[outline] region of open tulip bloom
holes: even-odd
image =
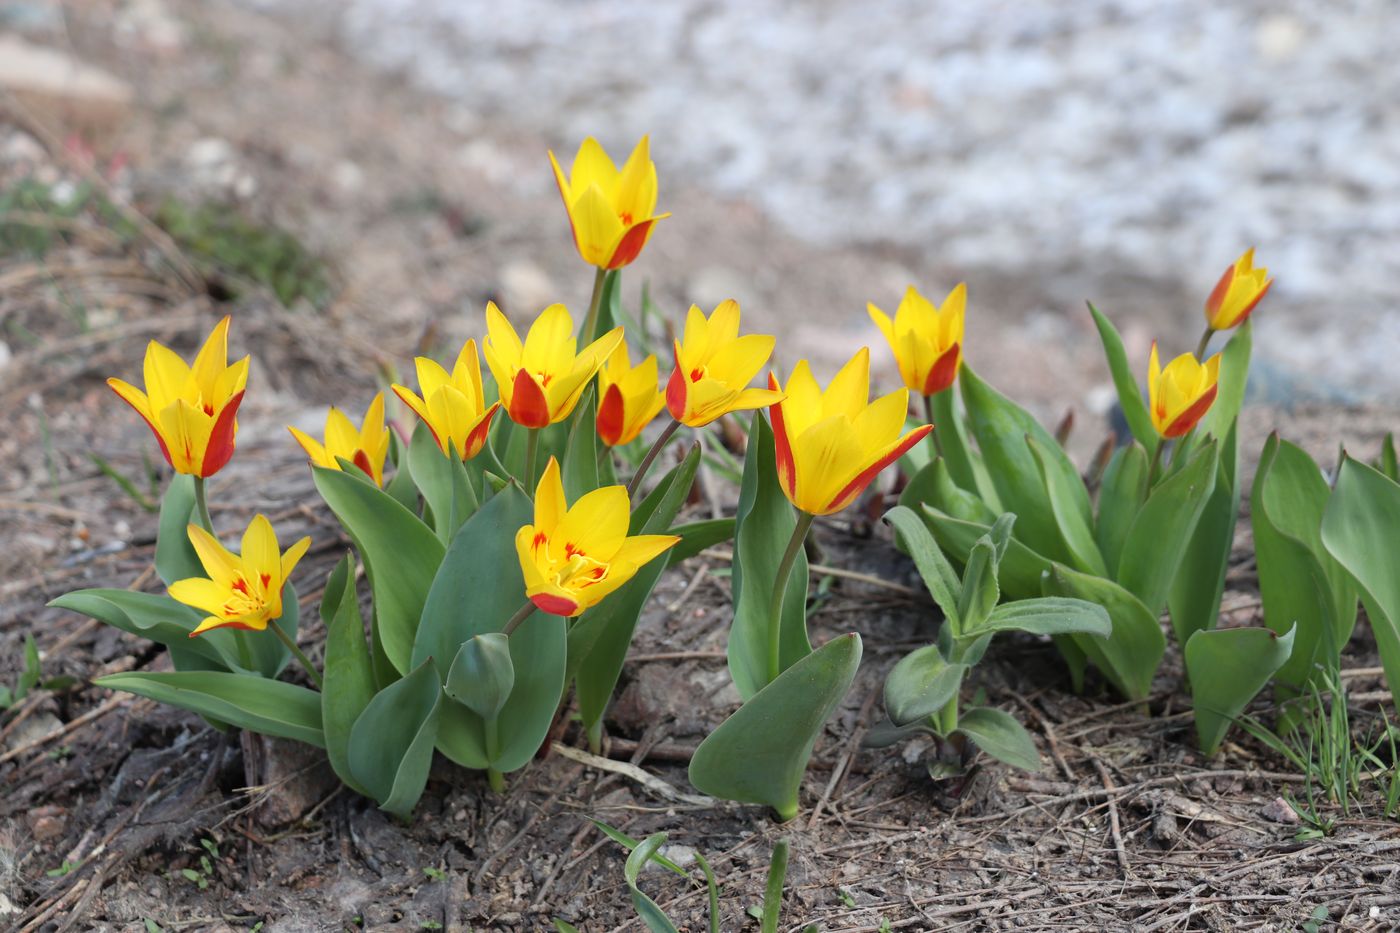
[[[867,304],[868,314],[887,340],[896,359],[903,382],[910,391],[926,396],[932,396],[949,388],[956,379],[961,361],[966,302],[966,286],[959,283],[945,299],[941,307],[936,307],[911,285],[900,302],[893,320],[874,304]]]
[[[675,368],[667,384],[666,401],[669,412],[676,421],[691,427],[702,427],[731,412],[768,407],[781,398],[781,392],[747,387],[772,354],[776,339],[769,335],[739,335],[740,306],[731,299],[722,302],[708,318],[694,305],[689,309],[682,338],[674,342]]]
[[[552,151],[549,156],[559,190],[568,214],[576,248],[584,261],[602,270],[618,269],[633,262],[644,248],[656,221],[666,218],[669,214],[654,215],[658,189],[656,168],[649,156],[648,138],[643,136],[620,171],[595,138],[587,137],[580,146],[566,177]]]
[[[599,372],[599,401],[596,424],[599,439],[609,447],[627,444],[634,440],[665,406],[665,398],[659,388],[657,359],[651,355],[635,367],[631,366],[626,342],[622,341],[617,344],[606,364]]]
[[[379,486],[383,486],[383,469],[390,445],[390,436],[385,425],[383,393],[376,393],[358,430],[345,413],[332,406],[327,413],[323,444],[299,429],[289,426],[289,431],[306,452],[314,465],[338,470],[342,459],[353,463]]]
[[[1163,438],[1172,439],[1181,437],[1189,432],[1207,412],[1216,398],[1218,387],[1220,358],[1219,353],[1201,364],[1192,353],[1184,353],[1174,359],[1163,369],[1160,363],[1155,341],[1150,353],[1148,383],[1149,393],[1149,409],[1153,425]]]
[[[393,391],[429,427],[438,446],[446,454],[454,453],[464,460],[474,458],[485,444],[492,417],[500,406],[500,401],[486,406],[476,340],[467,340],[460,351],[450,375],[439,363],[424,357],[416,358],[415,363],[421,396],[402,385],[393,385]]]
[[[281,553],[272,525],[264,515],[257,514],[242,537],[241,553],[235,554],[224,547],[213,535],[196,525],[188,526],[189,539],[208,577],[182,579],[170,584],[169,592],[172,598],[209,614],[190,634],[190,638],[213,629],[225,627],[263,632],[272,621],[280,618],[283,611],[282,590],[293,569],[309,547],[311,538],[303,537]]]
[[[173,351],[154,340],[148,344],[144,365],[145,392],[122,380],[111,377],[107,384],[145,420],[157,439],[165,459],[177,472],[205,479],[224,467],[233,454],[237,427],[236,415],[244,394],[249,368],[248,356],[231,365],[227,364],[227,340],[230,318],[226,315],[215,327],[190,366]]]
[[[1209,330],[1227,330],[1242,324],[1268,291],[1274,281],[1268,277],[1268,268],[1253,266],[1254,249],[1250,248],[1234,264],[1225,270],[1207,299],[1204,308]]]
[[[571,414],[589,382],[623,338],[623,329],[619,326],[578,351],[572,317],[563,304],[548,306],[532,324],[523,343],[512,325],[494,303],[488,303],[486,311],[488,334],[483,346],[484,354],[497,383],[503,404],[511,420],[523,427],[538,429],[563,420]]]

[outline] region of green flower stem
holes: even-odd
[[[530,428],[527,434],[525,469],[523,480],[529,494],[533,495],[536,485],[535,470],[539,441],[540,429]]]
[[[638,504],[637,498],[642,482],[653,463],[665,445],[669,441],[681,424],[678,420],[673,419],[662,432],[647,453],[628,484],[627,490],[628,496],[633,508]]]
[[[594,282],[588,310],[581,335],[581,345],[586,347],[596,339],[597,322],[599,315],[603,287],[607,274],[607,270],[600,267],[596,269]]]
[[[933,425],[933,430],[929,431],[929,436],[935,457],[943,457],[943,451],[934,412],[933,395],[923,395],[926,423]]]
[[[536,609],[535,605],[528,598],[525,603],[521,606],[507,622],[501,632],[509,637]]]
[[[316,685],[318,689],[324,689],[323,679],[309,659],[296,644],[294,640],[273,620],[269,623],[268,627],[288,649],[306,671]]]
[[[1166,438],[1159,437],[1150,463],[1148,477],[1147,488],[1150,493],[1162,463],[1165,449],[1169,443]]]
[[[761,923],[761,933],[776,933],[778,928],[783,890],[788,867],[789,843],[787,839],[781,839],[775,844],[770,862],[765,891]]]
[[[1207,325],[1199,341],[1195,354],[1198,361],[1204,361],[1204,355],[1208,347],[1210,340],[1216,331],[1211,326]]]
[[[495,760],[499,752],[499,726],[497,717],[493,717],[484,721],[484,738],[488,760]],[[505,787],[504,774],[495,768],[488,766],[487,770],[488,784],[495,793],[504,793]]]
[[[781,621],[785,592],[797,555],[802,548],[815,516],[799,509],[797,522],[777,570],[770,606],[768,630],[769,651],[768,656],[768,679],[770,683],[781,674],[780,665]]]
[[[194,476],[194,491],[196,507],[196,516],[202,528],[211,535],[215,535],[211,514],[207,502],[205,482],[205,477]]]

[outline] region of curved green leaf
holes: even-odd
[[[954,569],[942,552],[924,521],[910,509],[901,505],[887,511],[884,517],[904,539],[905,545],[933,599],[955,631],[962,632],[958,606],[963,585]]]
[[[884,701],[889,720],[898,728],[924,720],[938,713],[956,697],[968,664],[946,662],[936,645],[928,645],[912,652],[900,660],[887,675],[884,686]]]
[[[984,502],[993,516],[1004,511],[986,466],[976,451],[971,448],[963,418],[957,410],[954,391],[951,387],[930,397],[940,453],[951,480],[956,486]]]
[[[1216,398],[1210,409],[1202,419],[1200,427],[1203,433],[1223,441],[1234,427],[1243,403],[1246,389],[1252,346],[1252,320],[1247,320],[1236,329],[1222,351]]]
[[[1136,375],[1128,361],[1126,351],[1120,335],[1111,322],[1090,303],[1089,308],[1102,343],[1116,391],[1120,407],[1135,439],[1151,453],[1160,441],[1143,398]]]
[[[422,494],[432,520],[435,535],[444,546],[450,543],[457,530],[478,507],[478,497],[466,466],[460,458],[443,454],[427,424],[420,421],[414,431],[407,453],[407,467],[415,485]]]
[[[648,861],[652,860],[669,837],[664,833],[657,833],[648,837],[633,848],[625,862],[624,875],[630,892],[634,907],[650,933],[680,933],[655,902],[639,889],[637,882],[638,876]]]
[[[1058,635],[1079,634],[1108,638],[1112,632],[1112,624],[1107,612],[1101,605],[1083,600],[1057,597],[1045,597],[1016,601],[997,606],[984,623],[968,633],[985,632],[1020,631],[1040,635]]]
[[[509,636],[499,632],[485,632],[463,642],[448,671],[444,685],[446,695],[486,720],[495,719],[500,713],[512,692],[515,681],[514,665],[510,655]]]
[[[1193,634],[1185,648],[1184,655],[1192,692],[1196,726],[1200,748],[1207,756],[1215,753],[1230,725],[1288,658],[1293,646],[1295,628],[1281,635],[1267,628],[1235,628],[1200,631]]]
[[[1170,589],[1168,604],[1174,631],[1180,645],[1196,631],[1213,629],[1217,623],[1239,511],[1241,489],[1234,479],[1238,472],[1237,432],[1232,429],[1222,446],[1215,486],[1205,504]]]
[[[959,719],[957,731],[968,737],[984,752],[994,758],[1019,769],[1033,772],[1040,770],[1040,758],[1034,742],[1021,724],[1003,710],[987,707],[978,707],[963,712]]]
[[[1105,471],[1099,493],[1095,539],[1104,561],[1107,577],[1116,578],[1118,574],[1122,549],[1133,522],[1146,499],[1149,463],[1143,447],[1135,443],[1130,443],[1115,452]]]
[[[1078,503],[1081,495],[1086,495],[1083,482],[1077,472],[1059,468],[1055,454],[1064,455],[1058,445],[1051,451],[1033,437],[1027,436],[1026,440],[1047,493],[1053,517],[1074,564],[1077,569],[1100,576],[1108,576],[1105,563],[1096,543],[1090,515],[1080,510]]]
[[[1041,581],[1046,595],[1072,597],[1101,605],[1107,612],[1112,624],[1112,634],[1106,639],[1088,635],[1072,635],[1074,643],[1129,700],[1139,700],[1148,697],[1154,674],[1165,652],[1166,641],[1158,620],[1134,595],[1111,581],[1078,572],[1055,563]]]
[[[565,454],[561,462],[561,475],[567,501],[573,502],[587,493],[600,488],[601,482],[598,451],[599,443],[596,426],[596,389],[591,384],[575,408],[567,438]]]
[[[93,679],[96,686],[124,691],[198,713],[257,733],[296,740],[319,747],[324,747],[321,719],[321,698],[318,693],[302,687],[253,675],[213,671],[193,672],[119,673]]]
[[[376,693],[376,685],[368,643],[358,601],[351,559],[348,555],[336,565],[330,576],[322,599],[321,612],[327,628],[321,706],[321,716],[328,758],[334,771],[346,785],[364,796],[373,796],[354,776],[348,761],[352,727]]]
[[[1050,569],[1052,562],[1013,537],[998,565],[998,586],[1008,599],[1023,599],[1041,595],[1041,581],[1043,574]],[[960,520],[932,506],[925,506],[923,510],[929,526],[941,548],[954,559],[965,565],[976,542],[992,530],[991,524]]]
[[[671,527],[669,533],[680,536],[682,540],[674,547],[667,552],[667,566],[674,566],[689,558],[697,555],[708,548],[721,544],[733,538],[735,527],[734,518],[721,518],[693,522]]]
[[[193,476],[186,474],[176,474],[170,481],[161,503],[154,561],[158,576],[168,586],[177,580],[195,577],[205,577],[206,573],[188,537],[188,526],[195,521],[194,514],[196,507]]]
[[[425,661],[403,677],[375,695],[352,726],[349,747],[349,765],[352,773],[384,810],[406,820],[424,790],[430,769],[442,694],[440,682],[431,662]]]
[[[1200,516],[1214,488],[1217,464],[1217,449],[1213,441],[1198,449],[1180,471],[1161,481],[1152,491],[1135,518],[1124,542],[1116,580],[1125,589],[1139,598],[1152,614],[1160,613],[1166,604],[1168,595]]]
[[[119,589],[100,588],[70,592],[51,601],[48,605],[81,613],[126,632],[168,646],[175,645],[183,652],[202,658],[221,670],[231,670],[231,660],[219,648],[220,642],[208,640],[204,635],[191,639],[190,634],[203,618],[203,614],[166,596]]]

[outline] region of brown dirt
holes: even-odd
[[[18,909],[0,921],[21,930],[246,929],[544,929],[558,916],[591,931],[638,930],[621,877],[622,855],[583,819],[593,815],[638,836],[661,831],[709,856],[723,884],[723,930],[747,928],[743,910],[759,901],[771,842],[785,835],[794,843],[783,930],[811,922],[828,931],[968,929],[1294,930],[1322,905],[1333,929],[1393,929],[1400,899],[1400,835],[1368,791],[1329,837],[1308,841],[1263,814],[1279,795],[1304,791],[1285,764],[1239,734],[1209,763],[1195,751],[1177,651],[1168,654],[1146,714],[1116,702],[1098,683],[1074,697],[1050,645],[1028,638],[996,643],[977,677],[990,702],[1017,713],[1036,736],[1046,768],[1028,776],[988,763],[956,798],[934,786],[904,749],[861,750],[859,737],[879,717],[878,684],[900,654],[933,639],[936,613],[884,536],[838,518],[818,526],[824,563],[890,581],[882,586],[838,576],[810,621],[815,642],[852,629],[866,637],[866,664],[818,747],[797,820],[780,827],[759,807],[678,805],[625,778],[554,754],[512,777],[505,796],[492,795],[480,776],[440,766],[408,827],[329,781],[322,763],[282,745],[218,735],[192,715],[87,685],[99,673],[168,664],[152,646],[43,605],[68,589],[101,585],[156,589],[151,560],[155,520],[92,466],[89,450],[137,478],[150,440],[101,384],[106,375],[136,373],[144,341],[156,337],[186,352],[220,313],[234,312],[236,344],[253,355],[253,390],[244,409],[238,458],[210,484],[218,521],[232,525],[264,510],[286,538],[308,532],[316,541],[299,574],[309,611],[325,574],[348,543],[320,502],[282,426],[335,402],[360,407],[382,372],[425,350],[438,354],[479,330],[482,302],[496,294],[521,318],[537,296],[583,306],[588,282],[571,251],[543,158],[544,142],[505,126],[465,124],[450,105],[369,70],[339,50],[323,23],[287,24],[223,3],[185,10],[186,45],[163,55],[141,55],[112,37],[110,9],[99,3],[68,22],[71,48],[134,83],[139,104],[120,138],[139,205],[202,192],[188,157],[197,139],[228,139],[240,170],[257,181],[242,209],[286,226],[333,264],[337,294],[328,310],[286,309],[256,290],[230,306],[179,274],[186,258],[147,236],[117,247],[86,226],[42,261],[0,256],[0,319],[15,356],[0,372],[0,463],[0,669],[9,680],[27,633],[45,653],[45,673],[79,677],[71,691],[37,695],[0,723],[9,751],[0,752],[0,892]],[[661,306],[674,313],[711,286],[695,270],[725,269],[758,327],[779,332],[787,361],[805,353],[831,364],[870,334],[858,310],[871,291],[892,296],[911,278],[946,276],[932,260],[890,249],[816,250],[779,234],[750,204],[719,201],[683,185],[664,196],[675,215],[628,281],[649,277]],[[724,559],[697,557],[664,579],[641,625],[611,720],[612,757],[636,763],[684,793],[686,753],[736,705],[722,658],[729,598]],[[983,297],[973,358],[995,383],[1051,418],[1105,377],[1084,315],[1045,313],[1033,334],[1010,309],[1028,306],[1036,279],[979,283],[974,270],[961,270]],[[1248,452],[1275,426],[1328,462],[1341,439],[1368,455],[1394,412],[1249,409],[1245,417]],[[1359,635],[1343,662],[1363,726],[1372,725],[1382,687],[1369,635]],[[702,891],[658,871],[644,885],[689,930],[703,928]],[[1234,624],[1259,624],[1251,560],[1241,547],[1224,605]],[[1132,343],[1151,310],[1182,298],[1155,286],[1124,325]],[[72,178],[78,167],[52,139],[39,170]],[[203,888],[179,873],[199,866],[203,839],[218,846]],[[1092,448],[1097,418],[1081,413],[1081,443]],[[303,642],[316,653],[320,626],[308,625]]]

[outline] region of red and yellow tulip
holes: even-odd
[[[382,392],[375,395],[358,430],[344,412],[334,407],[330,408],[327,414],[324,431],[324,443],[318,441],[296,427],[288,426],[289,431],[306,452],[314,465],[331,469],[340,469],[339,458],[352,462],[379,486],[383,486],[383,468],[390,444],[390,436],[385,425],[384,399]]]
[[[764,389],[747,387],[772,354],[776,339],[770,335],[739,335],[740,309],[737,302],[731,299],[722,302],[708,318],[693,304],[689,310],[682,339],[674,342],[675,367],[666,388],[666,405],[674,419],[690,427],[702,427],[731,412],[768,407],[782,398],[781,393]]]
[[[665,406],[665,398],[659,387],[657,359],[651,355],[635,367],[631,366],[627,345],[624,340],[618,344],[599,373],[599,403],[596,421],[597,436],[608,446],[618,446],[632,442]]]
[[[486,311],[488,334],[483,347],[487,362],[496,380],[504,406],[512,421],[526,428],[541,428],[568,418],[587,385],[623,338],[623,328],[617,327],[578,352],[571,315],[561,303],[548,306],[532,324],[523,344],[510,322],[494,303],[488,303]]]
[[[208,576],[178,580],[169,586],[171,598],[210,614],[190,633],[190,637],[221,627],[261,631],[283,614],[282,590],[293,569],[309,547],[311,539],[305,536],[280,554],[277,538],[270,522],[263,514],[257,514],[244,532],[239,555],[230,552],[212,535],[199,526],[188,525],[189,539]]]
[[[911,391],[928,397],[949,388],[956,379],[960,367],[966,307],[966,285],[959,283],[937,308],[911,285],[901,300],[893,320],[873,303],[867,305],[868,314],[887,340],[896,359],[904,384]]]
[[[1148,381],[1150,415],[1155,428],[1162,437],[1169,439],[1181,437],[1190,431],[1208,411],[1217,396],[1220,358],[1219,354],[1211,357],[1203,364],[1191,353],[1182,354],[1170,362],[1164,370],[1160,364],[1157,347],[1154,340],[1150,355]]]
[[[534,522],[519,529],[515,542],[528,596],[537,608],[549,614],[571,617],[579,615],[632,578],[639,569],[678,542],[680,537],[669,535],[627,536],[632,506],[623,486],[607,486],[585,494],[571,506],[567,506],[558,462],[551,457],[537,488],[534,503]]]
[[[1204,308],[1210,330],[1226,330],[1242,324],[1271,287],[1273,280],[1269,278],[1267,268],[1261,267],[1255,268],[1253,264],[1254,251],[1251,247],[1233,265],[1227,268],[1206,300]]]
[[[228,366],[227,359],[227,338],[230,320],[227,315],[215,326],[190,367],[175,352],[153,340],[147,346],[144,365],[145,392],[122,380],[110,377],[107,384],[145,420],[158,441],[165,459],[177,472],[204,478],[215,474],[233,455],[237,425],[236,415],[244,395],[249,367],[248,356]]]
[[[797,509],[815,515],[831,514],[848,507],[885,467],[899,458],[933,429],[927,424],[903,434],[908,406],[907,387],[869,402],[869,349],[863,347],[838,373],[823,391],[813,376],[806,360],[799,361],[785,387],[786,397],[770,409],[776,444],[777,472],[782,489]],[[777,378],[770,374],[770,388],[779,389]]]
[[[415,358],[415,363],[421,397],[404,386],[396,384],[391,387],[396,395],[428,425],[440,449],[449,456],[453,452],[464,460],[474,458],[485,444],[491,421],[501,402],[486,405],[476,341],[468,339],[462,347],[450,375],[439,363],[424,357]]]
[[[648,240],[655,222],[671,215],[654,215],[658,186],[655,166],[649,156],[648,138],[643,136],[620,171],[595,138],[589,137],[580,145],[567,178],[551,150],[549,156],[559,190],[568,214],[576,247],[584,261],[601,269],[619,269],[635,260]]]

